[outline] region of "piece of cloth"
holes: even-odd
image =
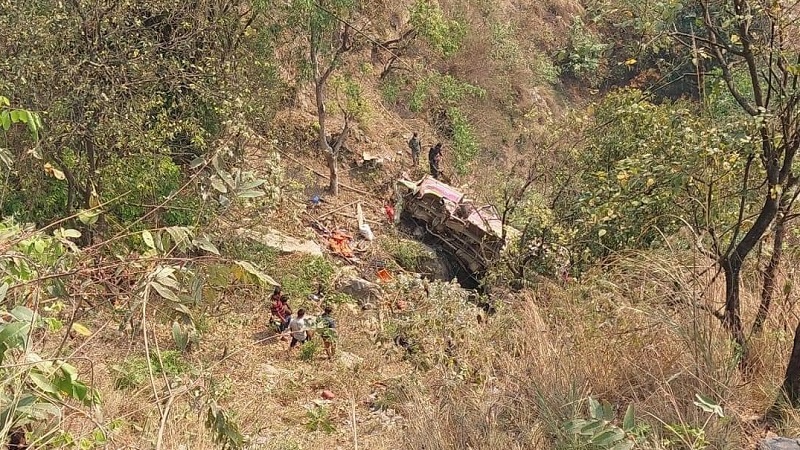
[[[276,317],[283,322],[286,318],[288,310],[288,308],[279,298],[276,302],[274,299],[270,309],[272,315]]]
[[[387,217],[390,223],[394,223],[395,219],[395,213],[394,208],[388,203],[384,205],[384,209]]]
[[[344,233],[340,231],[336,231],[331,234],[329,238],[328,243],[332,251],[346,258],[350,258],[353,257],[353,251],[349,244],[352,239],[351,235]]]

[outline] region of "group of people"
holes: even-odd
[[[441,166],[441,160],[443,156],[443,151],[441,142],[429,148],[428,159],[430,172],[433,177],[437,179],[442,175]],[[422,147],[421,141],[418,136],[418,133],[414,132],[412,138],[408,141],[408,145],[411,150],[412,162],[415,168],[419,163],[419,157]]]
[[[297,346],[305,343],[313,338],[315,330],[319,330],[325,352],[329,360],[334,357],[336,349],[336,323],[332,316],[333,308],[329,305],[324,305],[322,314],[314,321],[310,320],[306,315],[306,311],[302,308],[298,309],[296,316],[292,316],[292,310],[288,303],[289,296],[283,293],[281,287],[276,287],[271,297],[271,314],[273,322],[275,322],[280,333],[288,332],[291,339],[289,347],[289,353]],[[313,298],[318,301],[323,300],[322,292],[319,288]]]

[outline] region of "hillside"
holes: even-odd
[[[800,194],[794,159],[800,145],[799,54],[789,43],[796,32],[797,5],[780,1],[768,9],[748,0],[638,3],[621,0],[398,0],[293,0],[284,2],[46,1],[18,4],[0,2],[0,117],[0,379],[0,442],[6,448],[215,449],[692,449],[782,448],[777,436],[800,436],[800,325],[797,320],[795,201]],[[497,209],[503,250],[486,271],[466,272],[462,250],[487,259],[489,244],[443,234],[443,221],[412,219],[395,186],[399,179],[418,180],[429,174],[428,148],[442,142],[441,179],[466,196],[464,203],[442,200],[456,224],[485,203]],[[296,320],[301,308],[311,317],[304,323],[313,337],[289,350],[298,328],[280,332],[272,317],[274,288],[280,287]],[[336,325],[334,356],[327,358],[328,330],[317,320],[328,306]],[[408,142],[414,132],[422,139],[419,165],[413,165]],[[359,209],[375,239],[359,231]]]

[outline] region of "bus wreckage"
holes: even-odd
[[[412,220],[440,242],[444,249],[454,257],[464,269],[475,275],[483,274],[489,267],[491,263],[500,257],[505,245],[502,220],[495,207],[488,205],[479,206],[453,187],[429,176],[419,181],[399,180],[397,184],[397,204],[398,218]]]

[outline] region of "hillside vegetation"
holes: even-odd
[[[766,437],[800,434],[800,325],[796,286],[798,176],[794,162],[800,143],[800,53],[796,2],[743,0],[497,0],[326,0],[169,2],[162,0],[84,0],[15,2],[0,0],[0,444],[7,449],[498,449],[753,449]],[[444,148],[441,178],[477,202],[496,206],[506,230],[504,254],[464,286],[451,278],[454,261],[421,226],[397,225],[386,216],[398,178],[418,180],[428,173],[427,150],[440,141]],[[316,318],[329,306],[338,327],[334,337],[316,321],[313,338],[293,349],[271,319],[271,294],[279,285],[293,308]],[[414,167],[407,142],[415,132],[422,138],[421,162]],[[376,239],[359,232],[359,208]],[[324,344],[332,338],[337,351],[329,358]]]

